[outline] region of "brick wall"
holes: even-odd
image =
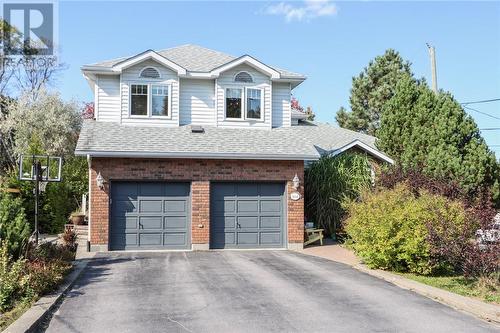
[[[92,158],[91,166],[90,199],[91,237],[90,241],[92,245],[108,244],[109,212],[109,182],[113,180],[130,180],[191,181],[192,209],[192,244],[209,244],[210,194],[210,181],[286,181],[288,197],[287,201],[288,237],[288,243],[303,243],[303,218],[304,202],[303,198],[296,201],[290,200],[289,195],[293,190],[291,181],[296,173],[302,182],[304,170],[302,161],[235,160],[168,159],[98,158]],[[97,188],[95,179],[99,171],[107,183],[104,190]],[[299,191],[303,194],[303,186]]]

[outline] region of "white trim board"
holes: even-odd
[[[381,152],[368,145],[357,139],[340,148],[333,150],[329,153],[331,156],[335,156],[350,149],[354,147],[357,147],[365,151],[373,156],[391,164],[394,164],[394,160],[389,157]]]

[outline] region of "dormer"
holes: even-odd
[[[291,125],[291,111],[290,106],[291,90],[306,79],[303,75],[274,68],[248,55],[234,57],[215,51],[193,45],[185,45],[180,47],[159,51],[149,50],[131,57],[117,59],[86,66],[81,69],[95,93],[96,117],[97,121],[112,121],[127,125],[141,124],[162,126],[199,125],[240,128],[245,127],[268,129],[275,127],[287,127]]]

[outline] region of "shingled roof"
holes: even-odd
[[[217,68],[239,58],[237,57],[196,45],[188,44],[157,51],[155,52],[185,69],[190,72],[194,72],[207,73]],[[132,55],[131,57],[123,57],[87,65],[82,68],[95,67],[112,68],[113,66],[133,57]],[[279,72],[282,77],[290,78],[305,79],[304,75],[286,70],[277,68],[273,66],[268,66]]]
[[[203,158],[238,159],[305,160],[316,160],[324,153],[340,151],[354,143],[360,143],[367,151],[386,156],[376,150],[374,137],[344,129],[334,127],[329,124],[306,122],[299,126],[285,127],[270,129],[235,129],[206,126],[203,133],[193,133],[190,126],[170,127],[121,125],[117,123],[88,120],[84,122],[75,153],[81,155],[116,157]]]

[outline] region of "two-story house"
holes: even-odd
[[[303,182],[305,161],[317,160],[324,153],[336,154],[352,148],[360,149],[380,160],[392,161],[375,148],[373,137],[323,124],[305,122],[302,114],[292,113],[290,102],[292,90],[306,79],[304,75],[270,66],[248,55],[235,57],[194,45],[186,45],[159,51],[149,50],[134,56],[83,66],[82,71],[95,94],[95,119],[84,122],[76,150],[77,155],[87,156],[89,164],[89,239],[92,250],[139,249],[185,249],[202,250],[228,248],[303,248],[304,214]]]

